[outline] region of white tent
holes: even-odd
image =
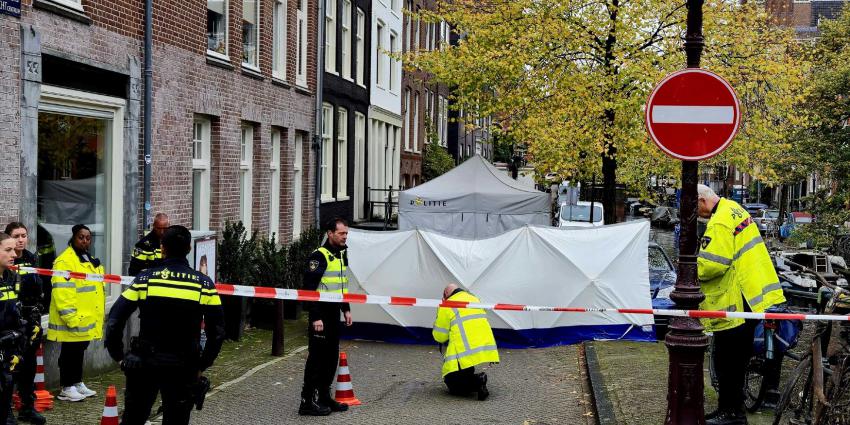
[[[352,229],[348,238],[351,291],[368,294],[439,299],[446,284],[454,282],[478,296],[482,302],[592,308],[651,308],[647,258],[649,222],[644,220],[597,228],[575,229],[526,226],[489,239],[477,240],[458,239],[426,231],[371,232]],[[543,346],[572,343],[590,339],[614,339],[653,340],[652,315],[506,311],[488,311],[488,317],[501,346]],[[351,304],[355,325],[348,333],[348,337],[414,343],[433,343],[430,330],[437,312],[432,308]]]
[[[471,238],[483,238],[496,235],[528,224],[549,225],[551,205],[548,194],[527,187],[511,178],[477,154],[438,178],[399,194],[399,230],[413,229],[430,230],[449,235]]]

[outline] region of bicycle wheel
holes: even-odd
[[[839,358],[832,374],[826,379],[825,386],[825,393],[830,404],[825,406],[818,423],[822,425],[844,425],[850,423],[850,371],[847,370],[850,365],[850,357],[844,355]]]
[[[811,355],[807,354],[799,363],[786,383],[777,406],[773,425],[806,425],[811,424],[813,419],[811,382],[812,380],[812,364]]]
[[[760,408],[764,400],[766,389],[764,383],[765,379],[763,373],[764,360],[758,356],[753,356],[750,360],[746,371],[745,392],[745,407],[750,412],[755,412]]]

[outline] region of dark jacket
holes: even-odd
[[[105,344],[112,358],[119,362],[124,357],[123,332],[125,324],[136,309],[140,310],[139,320],[138,351],[133,352],[145,360],[146,364],[157,366],[172,366],[205,369],[211,366],[220,351],[224,338],[224,314],[214,283],[206,276],[190,268],[185,258],[164,259],[161,265],[142,271],[122,294],[111,309],[107,323]],[[207,341],[203,352],[200,347],[201,322],[204,322]]]
[[[25,339],[22,337],[25,333],[25,328],[18,306],[18,302],[15,287],[19,280],[17,273],[10,270],[5,270],[0,277],[0,338],[8,335],[10,331],[14,331],[18,333],[19,337],[12,340],[8,340],[0,346],[4,356],[4,363],[3,368],[7,369],[12,355],[21,356],[23,352]]]
[[[23,307],[37,307],[40,311],[44,311],[43,304],[43,283],[40,275],[33,273],[24,273],[18,272],[21,276],[21,281],[18,289],[18,297]],[[15,266],[34,267],[39,267],[38,259],[36,255],[24,249],[22,255],[14,260]]]
[[[155,233],[151,231],[135,244],[128,270],[129,276],[135,276],[145,269],[157,266],[162,263],[161,250],[161,244]]]
[[[308,302],[304,302],[304,306],[308,312],[308,318],[311,323],[318,320],[339,322],[339,316],[340,312],[350,311],[350,303]],[[304,273],[302,284],[302,289],[314,291],[318,289],[322,277],[327,267],[327,261],[322,253],[316,250],[309,257]],[[347,255],[344,249],[333,247],[328,241],[322,246],[327,249],[335,256],[341,256],[344,265],[348,268],[348,262]]]

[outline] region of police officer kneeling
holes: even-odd
[[[125,408],[122,418],[122,425],[145,425],[158,392],[162,396],[163,424],[188,424],[195,398],[202,398],[205,391],[201,372],[211,366],[220,351],[224,336],[223,313],[220,300],[212,280],[190,268],[185,256],[190,252],[191,234],[184,226],[169,226],[161,241],[164,260],[160,265],[145,270],[138,275],[112,308],[107,323],[105,344],[111,357],[120,362],[126,376]],[[140,311],[140,334],[132,339],[130,351],[124,355],[123,332],[125,324],[137,307]],[[204,321],[207,340],[204,349],[200,347],[201,322]]]

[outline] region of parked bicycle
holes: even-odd
[[[831,340],[833,329],[836,325],[830,321],[816,322],[814,336],[809,348],[785,384],[776,411],[774,425],[784,424],[797,425],[821,425],[846,424],[850,423],[850,347],[848,347],[848,336],[850,325],[846,322],[839,322],[839,338]],[[794,263],[805,272],[815,277],[821,285],[819,293],[819,312],[826,314],[850,314],[850,291],[830,283],[817,272]]]

